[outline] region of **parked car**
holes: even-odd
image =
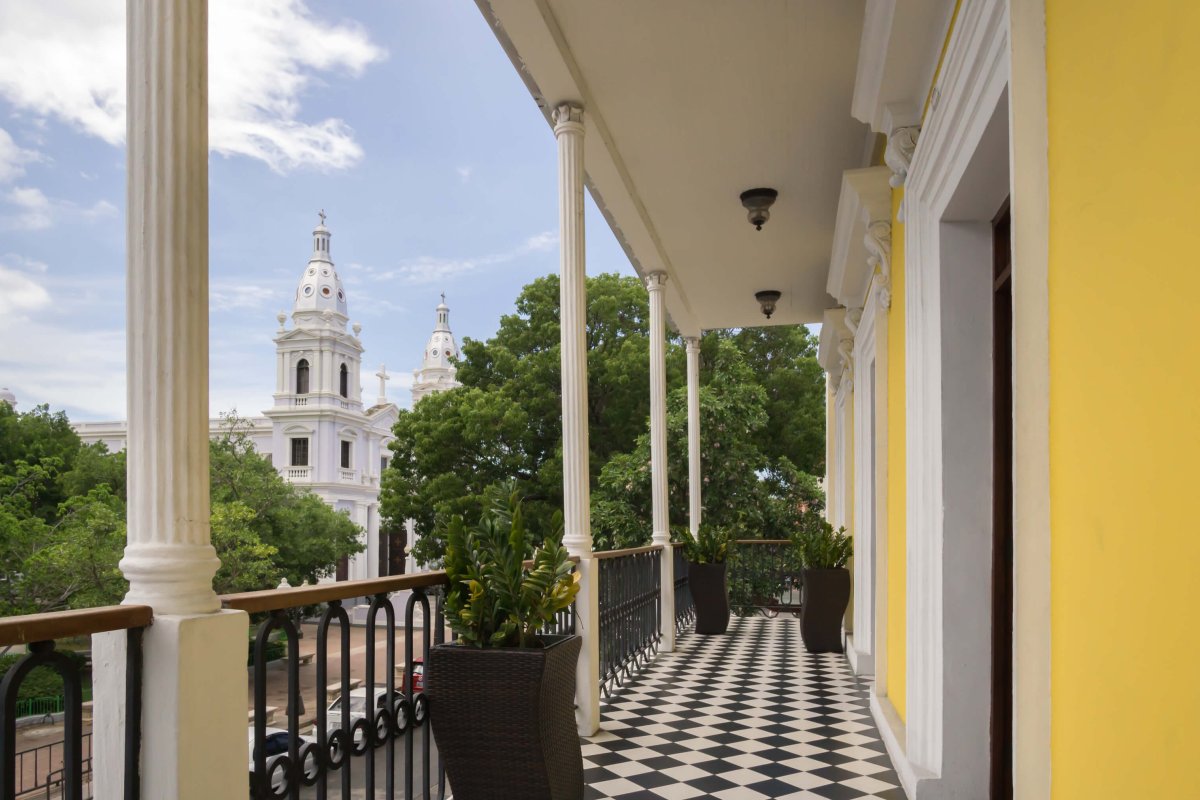
[[[349,697],[350,713],[350,724],[352,729],[358,721],[367,718],[367,689],[364,687],[351,690]],[[328,707],[326,716],[327,734],[331,735],[341,727],[343,703],[343,695],[339,695]],[[422,659],[414,659],[412,666],[414,695],[423,691],[424,665]],[[378,710],[386,707],[387,686],[376,683],[373,694],[374,698],[373,709]],[[395,711],[402,713],[405,685],[405,679],[402,675],[395,687]],[[363,730],[359,727],[354,736],[355,750],[363,748]],[[380,729],[376,736],[376,740],[383,740],[387,732]],[[423,700],[419,705],[419,715],[423,718],[424,706]],[[412,719],[405,719],[406,726]]]
[[[291,741],[289,731],[268,726],[264,743],[264,750],[266,774],[270,776],[273,794],[280,794],[287,783],[285,769],[273,770],[273,765],[282,757],[289,753]],[[248,730],[249,772],[250,787],[253,791],[255,781],[255,737],[254,726],[250,725]],[[317,778],[318,768],[315,751],[304,758],[304,775],[311,780]],[[302,747],[307,743],[316,743],[313,738],[301,735],[297,746]]]

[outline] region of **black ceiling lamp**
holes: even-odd
[[[742,205],[747,209],[749,222],[754,225],[756,229],[761,231],[763,226],[770,218],[769,209],[777,198],[779,192],[770,188],[756,188],[742,192],[740,198]]]
[[[776,290],[765,290],[756,292],[755,297],[759,304],[763,314],[769,320],[775,311],[777,303],[781,297],[781,292]]]

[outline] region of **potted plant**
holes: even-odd
[[[801,597],[801,633],[806,649],[812,653],[843,652],[841,629],[850,594],[850,575],[845,566],[852,553],[852,541],[843,527],[835,531],[828,521],[812,513],[811,520],[794,537],[804,567]]]
[[[529,566],[524,566],[525,534],[519,503],[514,496],[507,506],[485,511],[477,526],[468,529],[458,516],[448,526],[445,566],[449,585],[445,602],[446,619],[457,641],[431,648],[424,678],[434,734],[455,800],[504,797],[556,800],[578,800],[584,796],[582,759],[574,712],[576,667],[581,645],[579,637],[539,635],[539,631],[560,611],[570,606],[579,588],[566,550],[551,537],[535,550]]]
[[[728,529],[702,523],[695,537],[687,528],[679,530],[685,560],[688,562],[688,579],[696,613],[695,632],[702,635],[722,634],[726,632],[730,616],[729,598],[726,561],[732,537]]]

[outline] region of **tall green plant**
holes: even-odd
[[[792,537],[805,568],[812,569],[830,569],[843,568],[853,553],[853,543],[843,527],[835,530],[828,521],[814,513],[810,512],[805,517],[804,524],[794,533]]]
[[[713,564],[724,563],[728,556],[730,546],[733,541],[733,535],[730,529],[725,527],[701,523],[697,535],[693,536],[689,528],[683,527],[678,529],[679,540],[683,548],[684,556],[691,564]]]
[[[446,620],[462,644],[477,647],[537,647],[541,645],[537,633],[560,612],[571,605],[579,588],[567,550],[550,537],[534,550],[530,568],[524,565],[525,535],[520,502],[515,492],[506,504],[485,510],[476,526],[468,530],[461,516],[452,516],[445,534],[447,545],[445,564],[449,585],[446,602]]]

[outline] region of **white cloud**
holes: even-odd
[[[327,72],[359,76],[369,65],[386,57],[386,51],[372,42],[365,30],[354,22],[319,20],[302,0],[213,0],[210,6],[210,148],[217,153],[257,158],[279,173],[298,168],[342,169],[361,160],[362,151],[346,121],[331,117],[309,122],[300,118],[302,95]],[[34,3],[27,0],[0,0],[0,94],[20,110],[41,118],[54,117],[116,146],[125,136],[125,62],[124,3],[113,0],[60,0],[54,3]]]
[[[456,170],[461,182],[465,184],[469,181],[472,173],[472,167],[465,165],[457,166]]]
[[[381,270],[368,265],[350,264],[347,271],[361,272],[366,280],[384,282],[397,282],[413,285],[423,285],[446,281],[488,267],[508,263],[531,253],[551,250],[558,244],[558,236],[555,232],[547,231],[529,237],[520,245],[510,250],[476,257],[460,258],[447,258],[424,256],[406,261],[395,267]]]
[[[37,151],[25,149],[17,145],[8,132],[0,127],[0,183],[9,183],[24,175],[24,164],[35,161],[40,160],[41,156]]]
[[[17,208],[16,214],[6,218],[6,223],[8,227],[26,230],[38,230],[48,228],[52,223],[50,201],[41,190],[31,187],[14,187],[5,196],[6,201]]]
[[[0,284],[5,287],[6,306],[10,309],[19,312],[33,311],[48,305],[51,299],[50,293],[34,278],[23,272],[0,263]]]
[[[93,220],[107,218],[116,218],[119,214],[119,209],[113,204],[105,200],[100,200],[82,212],[84,217]]]
[[[231,311],[256,311],[265,309],[273,304],[277,306],[283,295],[277,288],[246,283],[239,281],[217,280],[210,283],[210,311],[218,312]]]

